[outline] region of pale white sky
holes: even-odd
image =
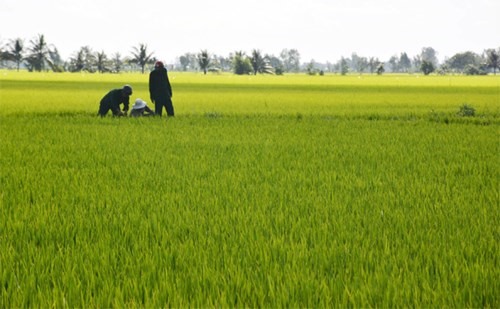
[[[203,49],[224,56],[239,49],[250,54],[252,49],[258,49],[265,54],[278,55],[285,48],[299,50],[301,61],[336,62],[342,56],[349,56],[354,52],[363,57],[377,57],[381,60],[387,60],[392,56],[406,51],[411,58],[419,53],[423,47],[432,47],[437,51],[440,61],[459,52],[470,51],[481,53],[485,48],[500,48],[500,0],[279,0],[77,0],[0,0],[0,42],[4,44],[18,37],[24,39],[26,44],[39,34],[44,34],[47,42],[56,46],[64,60],[74,55],[80,47],[88,45],[95,51],[104,51],[110,56],[117,52],[124,56],[129,56],[133,46],[145,43],[158,59],[173,63],[176,58],[187,52],[196,53]]]

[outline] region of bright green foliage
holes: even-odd
[[[98,99],[108,90],[129,82],[134,88],[134,97],[147,98],[147,84],[141,75],[106,76],[84,75],[11,76],[11,71],[1,79],[0,125],[0,307],[366,307],[499,307],[499,205],[498,79],[421,78],[413,80],[379,77],[247,77],[171,74],[176,119],[97,118]],[[475,117],[458,117],[455,112],[462,102],[469,102],[477,108]]]

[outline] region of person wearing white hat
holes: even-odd
[[[134,117],[147,116],[153,116],[155,113],[147,106],[146,102],[139,98],[137,99],[136,99],[131,111],[130,116]]]

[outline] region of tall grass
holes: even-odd
[[[410,85],[401,97],[427,96],[437,112],[454,121],[435,121],[419,103],[393,109],[385,105],[382,95],[365,109],[359,100],[350,112],[333,84],[322,86],[324,79],[287,76],[293,87],[278,77],[254,77],[210,76],[211,82],[201,76],[171,73],[177,117],[173,119],[97,118],[93,112],[102,93],[114,85],[133,84],[135,95],[146,98],[143,76],[72,76],[52,75],[36,80],[2,80],[0,129],[0,307],[348,307],[499,307],[498,256],[499,229],[498,192],[499,159],[498,122],[494,80],[483,79],[477,87],[463,85],[439,97],[440,79],[436,79],[436,100],[432,97],[431,85]],[[477,109],[478,117],[490,119],[487,123],[457,117],[456,91]],[[362,101],[363,96],[355,91],[358,78],[327,77],[345,85],[344,91]],[[360,91],[376,92],[376,77],[367,77]],[[382,79],[390,102],[397,91],[389,78]],[[265,98],[265,92],[270,98],[267,111],[250,108]],[[311,99],[316,94],[330,104]],[[251,80],[257,79],[253,93]],[[50,96],[52,105],[43,101]]]

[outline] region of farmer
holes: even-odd
[[[150,116],[154,115],[154,112],[148,107],[146,102],[139,98],[137,99],[136,99],[131,111],[130,116],[135,117],[146,116]]]
[[[132,87],[126,84],[123,88],[119,89],[114,89],[110,91],[101,99],[98,113],[102,118],[107,114],[110,109],[114,116],[125,116],[129,108],[129,98],[132,93]],[[120,111],[120,104],[124,104],[123,111]]]
[[[155,103],[155,112],[158,116],[162,117],[162,110],[164,106],[167,112],[167,116],[174,116],[174,110],[171,98],[172,98],[172,91],[168,76],[167,71],[164,65],[161,61],[156,61],[154,70],[150,72],[149,81],[149,88],[151,101]]]

